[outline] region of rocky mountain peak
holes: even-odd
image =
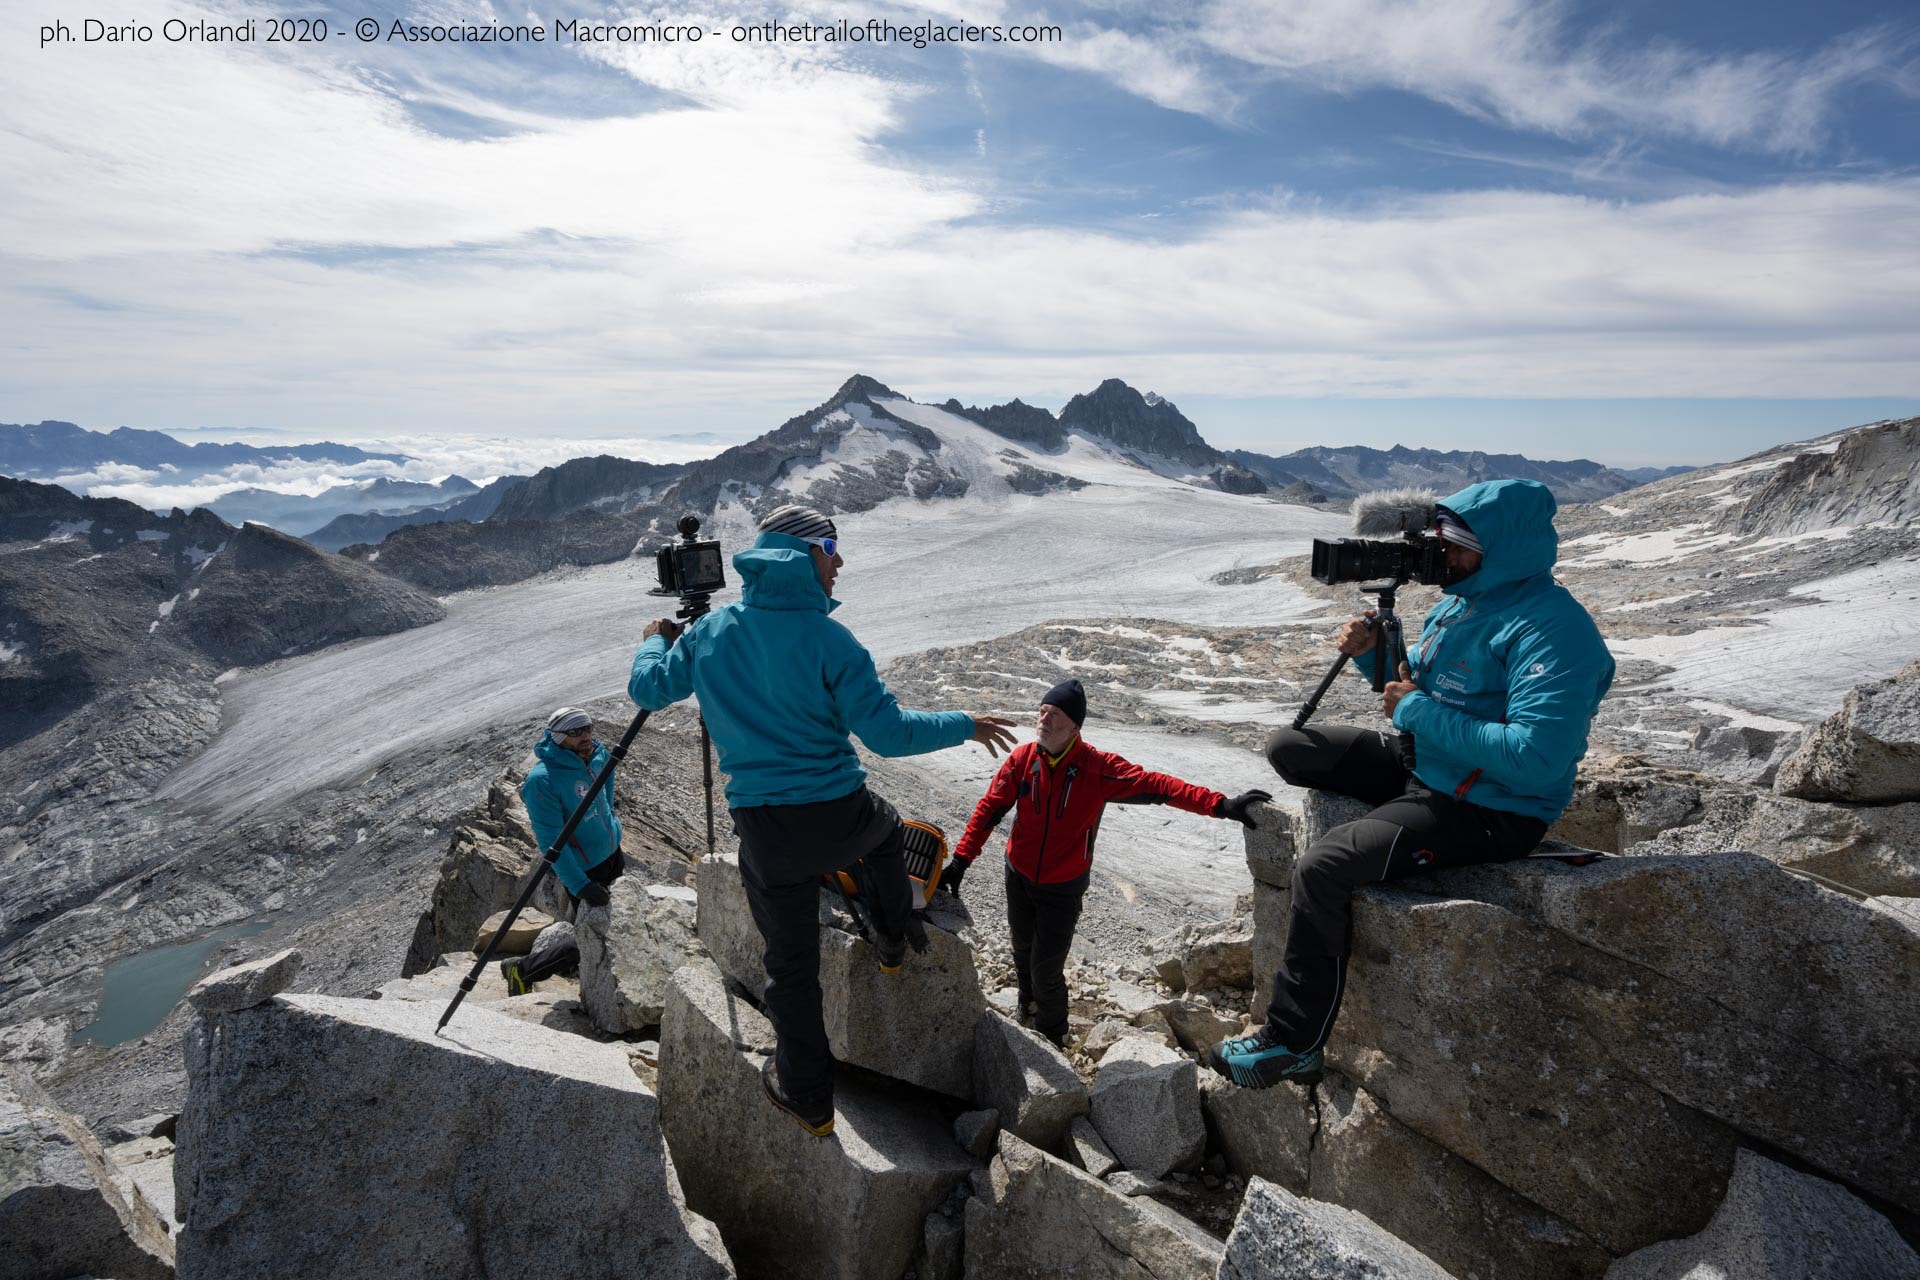
[[[230,564],[247,571],[282,572],[317,561],[326,554],[303,540],[280,532],[265,524],[255,521],[246,521],[241,526],[229,545]]]
[[[1874,424],[1806,445],[1798,445],[1760,455],[1762,459],[1784,455],[1752,498],[1732,509],[1733,521],[1741,533],[1789,534],[1875,521],[1906,525],[1920,516],[1920,417]]]
[[[876,398],[903,398],[900,394],[874,378],[863,374],[855,374],[847,379],[827,402],[821,408],[828,410],[839,408],[850,401],[859,400],[871,401]]]
[[[1108,378],[1091,393],[1075,396],[1062,410],[1058,418],[1063,427],[1103,438],[1121,446],[1185,462],[1216,465],[1228,460],[1203,440],[1196,426],[1182,414],[1172,402],[1158,396],[1146,396],[1118,378]]]
[[[973,421],[1007,439],[1050,451],[1062,449],[1067,444],[1066,430],[1047,410],[1023,403],[1018,397],[1006,403],[982,408],[962,406],[958,399],[950,398],[942,407],[948,411]]]

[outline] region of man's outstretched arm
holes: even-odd
[[[683,638],[680,627],[670,621],[661,620],[648,625],[645,637],[633,663],[628,689],[630,699],[645,710],[656,711],[693,694],[691,642]]]

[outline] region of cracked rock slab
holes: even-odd
[[[212,1015],[237,1011],[263,1003],[287,989],[299,975],[304,959],[302,953],[295,949],[287,949],[266,957],[220,970],[200,980],[186,995],[187,1002],[202,1013]]]
[[[1174,1169],[1196,1168],[1204,1153],[1205,1137],[1196,1065],[1176,1051],[1154,1041],[1132,1038],[1114,1045],[1103,1058],[1091,1092],[1090,1120],[1124,1168],[1156,1180]]]
[[[1720,854],[1679,858],[1622,858],[1578,869],[1537,861],[1457,871],[1362,892],[1355,900],[1354,964],[1328,1060],[1400,1119],[1619,1254],[1701,1229],[1718,1203],[1745,1134],[1908,1209],[1920,1209],[1920,988],[1920,936],[1861,903],[1787,874],[1755,855]]]
[[[1003,1130],[1043,1148],[1055,1148],[1075,1118],[1089,1113],[1088,1092],[1067,1060],[1040,1036],[991,1011],[979,1016],[974,1033],[972,1094],[977,1105],[998,1110]]]
[[[279,1280],[336,1280],[343,1276],[401,1276],[448,1280],[476,1275],[623,1274],[686,1280],[714,1280],[734,1274],[713,1225],[687,1210],[661,1131],[659,1101],[636,1079],[620,1046],[594,1043],[468,1006],[437,1036],[438,1006],[417,1001],[298,995],[196,1023],[187,1036],[189,1091],[178,1127],[175,1179],[179,1214],[178,1273],[183,1280],[272,1276]]]
[[[1302,1198],[1257,1177],[1250,1182],[1218,1273],[1219,1280],[1452,1280],[1447,1271],[1358,1212]]]
[[[1736,1277],[1740,1280],[1920,1280],[1920,1258],[1885,1218],[1837,1184],[1796,1172],[1744,1149],[1738,1155],[1726,1198],[1703,1232],[1689,1238],[1657,1244],[1620,1259],[1605,1274],[1605,1280],[1692,1280],[1712,1276]]]
[[[1013,1135],[1004,1134],[999,1153],[976,1183],[980,1193],[967,1202],[965,1230],[966,1275],[1014,1280],[1052,1280],[1068,1275],[1077,1280],[1213,1280],[1222,1256],[1222,1243],[1196,1224],[1148,1198],[1132,1198]]]
[[[716,1223],[745,1275],[810,1280],[896,1280],[924,1242],[925,1220],[978,1166],[956,1142],[951,1126],[924,1093],[846,1071],[835,1080],[835,1128],[827,1138],[816,1138],[767,1100],[760,1071],[775,1043],[771,1023],[709,965],[696,963],[674,975],[662,1030],[659,1076],[668,1137],[680,1160],[688,1203]]]
[[[0,1276],[53,1278],[88,1274],[142,1280],[162,1280],[173,1275],[173,1249],[161,1222],[144,1201],[128,1198],[98,1140],[78,1119],[62,1110],[23,1073],[0,1069],[0,1243]]]
[[[660,1024],[673,973],[702,952],[695,935],[697,894],[684,886],[642,884],[629,875],[613,882],[606,907],[584,907],[578,914],[574,929],[580,951],[580,1001],[597,1028],[618,1036]]]

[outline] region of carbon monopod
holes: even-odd
[[[436,1028],[436,1035],[442,1031],[467,995],[472,991],[513,922],[527,905],[541,880],[550,870],[578,824],[626,754],[631,743],[652,713],[643,709],[634,718],[617,744],[611,748],[608,762],[594,779],[584,798],[578,804],[555,840],[529,871],[516,901],[502,923],[487,943],[479,959],[461,983],[458,991],[442,1015]]]

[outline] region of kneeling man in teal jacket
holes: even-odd
[[[696,693],[727,781],[726,796],[739,840],[741,870],[753,916],[765,942],[766,1006],[779,1043],[762,1076],[769,1099],[818,1137],[833,1131],[833,1061],[824,1025],[819,981],[818,898],[822,876],[863,859],[882,972],[898,972],[913,923],[900,818],[891,805],[869,791],[850,734],[880,756],[910,756],[977,741],[994,754],[1013,745],[1010,719],[902,710],[878,677],[872,657],[846,627],[827,616],[839,605],[831,594],[843,557],[834,521],[811,509],[787,505],[766,516],[752,548],[732,557],[743,599],[703,616],[684,630],[664,619],[649,624],[633,666],[628,693],[639,706],[653,711]]]
[[[1415,764],[1409,774],[1389,733],[1341,726],[1278,729],[1268,741],[1269,760],[1287,782],[1356,797],[1376,807],[1362,819],[1331,829],[1295,861],[1288,933],[1264,1024],[1257,1032],[1214,1046],[1210,1064],[1242,1086],[1267,1087],[1286,1079],[1307,1085],[1321,1078],[1323,1053],[1345,988],[1353,891],[1359,886],[1456,866],[1513,860],[1530,853],[1572,798],[1576,767],[1586,751],[1591,722],[1616,667],[1590,615],[1551,575],[1557,556],[1553,498],[1544,485],[1524,479],[1476,483],[1440,502],[1436,532],[1445,546],[1447,571],[1442,600],[1431,610],[1396,679],[1385,684],[1383,708],[1396,729],[1415,735]],[[1342,627],[1335,644],[1369,680],[1380,658],[1366,620],[1355,618]]]

